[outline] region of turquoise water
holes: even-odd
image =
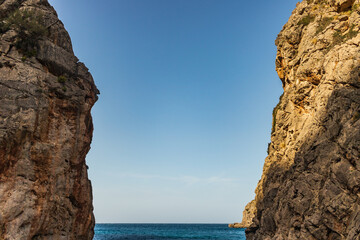
[[[179,239],[186,240],[190,240],[194,239],[199,240],[208,240],[212,239],[227,240],[246,240],[244,229],[236,229],[228,228],[227,224],[96,224],[95,229],[95,235],[94,240],[159,240],[174,240]]]

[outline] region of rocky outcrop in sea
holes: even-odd
[[[276,60],[276,69],[283,84],[284,92],[273,112],[273,125],[270,144],[261,179],[256,189],[256,193],[254,213],[256,217],[250,219],[251,224],[246,231],[247,239],[265,240],[284,239],[341,239],[354,240],[360,238],[360,37],[360,0],[304,0],[297,4],[296,8],[278,36],[276,43],[278,48]],[[243,222],[250,221],[245,218]]]
[[[46,0],[0,0],[0,199],[0,239],[69,239],[84,240],[92,239],[94,232],[94,223],[91,183],[88,179],[85,157],[89,150],[93,131],[92,119],[90,111],[97,99],[98,91],[88,70],[74,55],[70,38],[62,23],[58,18],[55,11]]]

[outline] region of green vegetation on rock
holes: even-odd
[[[354,4],[351,9],[352,12],[357,11],[360,9],[360,4],[356,3],[358,4]]]
[[[346,34],[342,34],[341,31],[335,31],[333,35],[333,42],[332,46],[335,46],[342,43],[343,42],[350,39],[354,37],[358,34],[358,31],[354,31],[354,29],[355,25],[352,25],[349,30]]]
[[[1,22],[0,27],[0,32],[4,33],[9,30],[13,30],[16,31],[18,35],[15,44],[16,48],[23,54],[27,57],[34,57],[37,53],[36,49],[37,45],[37,41],[42,37],[46,36],[48,32],[47,29],[43,23],[43,15],[39,14],[34,11],[26,10],[16,10],[9,14],[5,20]]]
[[[327,26],[332,22],[333,18],[331,17],[325,17],[321,19],[318,26],[316,30],[316,34],[320,33],[321,32],[326,29]]]
[[[57,80],[58,82],[63,84],[67,81],[67,77],[62,75],[60,76],[59,76]]]
[[[354,123],[360,119],[360,112],[356,112],[353,116],[352,119],[353,123]]]
[[[62,89],[65,93],[67,90],[67,89],[65,85],[65,84],[68,79],[66,76],[62,75],[60,77],[59,75],[57,81],[62,85]]]
[[[306,26],[310,24],[310,23],[314,21],[315,17],[316,16],[308,15],[304,17],[296,24],[298,25],[302,25]]]

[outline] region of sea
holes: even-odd
[[[245,229],[228,228],[228,224],[96,224],[95,229],[95,235],[94,240],[174,240],[178,239],[185,240],[209,240],[213,239],[226,240],[246,240],[245,233]]]

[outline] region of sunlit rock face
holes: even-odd
[[[360,4],[359,0],[305,0],[297,5],[290,18],[278,36],[276,43],[278,50],[276,60],[276,69],[283,84],[284,92],[273,113],[273,129],[262,177],[256,189],[255,208],[251,226],[246,231],[247,239],[279,239],[360,239],[360,88]]]
[[[256,202],[257,201],[253,200],[247,204],[244,209],[243,214],[242,222],[240,223],[229,224],[229,227],[232,228],[249,228],[252,223],[256,213]]]
[[[46,0],[0,0],[0,109],[0,239],[18,240],[23,239],[72,239],[80,240],[93,238],[94,224],[91,183],[88,179],[85,157],[90,148],[93,129],[90,111],[97,98],[98,91],[88,70],[74,55],[70,38],[55,11]]]

